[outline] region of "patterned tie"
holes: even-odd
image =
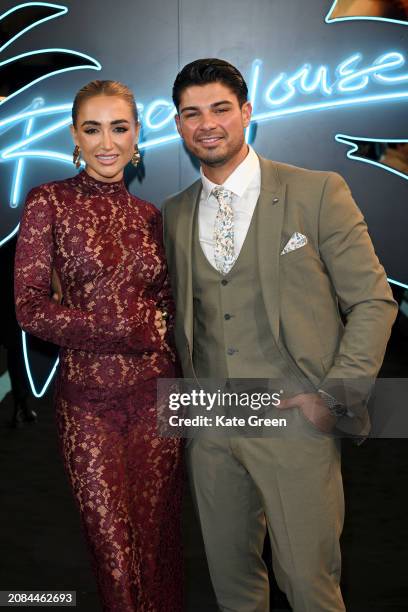
[[[233,193],[221,186],[214,188],[211,193],[217,199],[219,206],[216,216],[214,228],[214,238],[215,246],[214,255],[216,267],[220,273],[227,274],[232,267],[235,261],[234,236],[234,227],[233,210],[231,204]]]

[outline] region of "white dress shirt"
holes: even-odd
[[[259,197],[261,185],[261,175],[259,159],[252,147],[249,147],[248,155],[226,180],[223,184],[224,188],[230,190],[233,194],[231,203],[234,214],[234,246],[236,258],[238,257],[248,231],[256,204]],[[216,216],[219,206],[217,199],[211,193],[214,187],[218,186],[207,178],[201,171],[201,177],[203,186],[199,203],[199,240],[204,254],[213,267],[216,268],[214,256],[214,228]]]

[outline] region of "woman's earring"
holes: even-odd
[[[78,145],[76,145],[73,152],[73,163],[77,169],[79,169],[81,165],[80,156],[80,149]]]
[[[136,143],[134,150],[131,160],[132,165],[136,167],[139,163],[141,159],[141,155],[137,144]]]

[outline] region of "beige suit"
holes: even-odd
[[[285,358],[316,388],[324,389],[346,404],[353,414],[339,419],[338,428],[352,434],[364,435],[370,429],[365,405],[369,382],[378,374],[397,309],[383,269],[376,256],[363,218],[342,178],[334,173],[310,171],[261,158],[261,191],[257,206],[256,265],[271,338],[282,350]],[[239,612],[265,612],[268,608],[267,575],[260,555],[266,522],[272,542],[274,567],[279,584],[286,592],[295,612],[324,612],[344,610],[339,588],[340,558],[338,540],[342,527],[343,507],[338,442],[310,427],[299,412],[292,411],[293,426],[306,429],[306,440],[293,442],[287,439],[245,439],[194,441],[188,451],[193,490],[197,503],[212,578],[220,609]],[[195,214],[201,190],[200,180],[166,201],[163,208],[165,245],[177,310],[175,333],[184,376],[193,379],[194,327],[192,261]],[[282,251],[295,231],[307,236],[307,244],[284,255]],[[350,387],[345,380],[362,379],[365,383]],[[245,377],[256,377],[256,372],[247,371]]]

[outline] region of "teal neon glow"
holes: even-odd
[[[351,92],[361,90],[367,87],[369,83],[369,75],[373,75],[374,80],[381,83],[388,84],[408,82],[408,74],[391,77],[384,76],[381,72],[385,72],[402,67],[405,63],[405,58],[400,52],[391,52],[383,55],[376,59],[371,67],[365,68],[360,70],[356,70],[357,64],[361,62],[363,54],[357,53],[340,64],[338,71],[338,75],[342,77],[338,84],[338,88],[339,92]],[[356,84],[350,85],[354,80],[358,80]]]
[[[285,82],[289,90],[279,99],[271,99],[271,91],[284,79],[283,72],[267,87],[265,95],[274,108],[263,112],[254,112],[251,122],[261,122],[303,113],[357,105],[404,100],[408,98],[408,91],[390,91],[366,94],[363,90],[368,86],[367,71],[385,83],[387,88],[398,79],[398,83],[407,80],[408,75],[399,75],[395,77],[380,75],[379,70],[389,71],[402,66],[405,59],[400,53],[391,51],[377,58],[374,65],[359,72],[353,72],[357,62],[361,60],[361,54],[354,54],[340,64],[340,81],[337,86],[340,90],[338,97],[333,97],[333,87],[328,85],[328,69],[323,66],[318,67],[311,82],[306,82],[306,71],[309,78],[312,73],[311,65],[305,65]],[[38,149],[34,151],[26,150],[29,145],[40,141],[66,127],[71,121],[70,114],[71,104],[62,104],[42,108],[26,110],[0,121],[0,132],[7,128],[35,117],[46,117],[54,114],[67,113],[64,118],[35,132],[30,131],[30,135],[0,151],[0,161],[14,160],[19,157],[43,157],[44,159],[64,162],[70,160],[70,156],[48,150]],[[155,132],[166,127],[171,121],[175,112],[170,102],[162,98],[151,102],[145,109],[142,103],[139,107],[147,120],[147,128]],[[257,100],[261,73],[262,62],[258,59],[253,62],[250,83],[250,99],[254,107]],[[173,133],[146,139],[139,147],[146,150],[178,141],[179,135],[172,130]],[[308,95],[314,91],[324,94],[322,99],[315,102],[295,105],[285,105],[296,94],[295,85],[298,92]],[[166,110],[166,116],[158,122],[153,120],[161,108]],[[350,91],[359,89],[360,96],[350,96]],[[349,84],[350,79],[361,80],[353,86]],[[18,178],[21,185],[23,173],[21,171]],[[18,182],[14,193],[19,193]],[[346,89],[346,96],[340,89]],[[247,132],[247,140],[251,140]],[[17,201],[14,196],[12,202]]]
[[[12,126],[32,117],[48,116],[65,112],[71,112],[72,104],[61,104],[42,108],[38,110],[26,110],[20,113],[18,113],[0,121],[0,134],[7,130],[3,129],[4,128],[8,129]],[[33,107],[30,105],[30,109]]]
[[[357,53],[340,64],[336,72],[339,77],[341,77],[338,87],[340,91],[344,92],[357,91],[365,88],[369,82],[368,76],[364,74],[364,71],[356,71],[355,68],[362,58],[362,53]],[[348,82],[356,79],[360,78],[360,82],[354,85],[347,85]]]
[[[27,138],[22,140],[11,146],[3,150],[1,156],[3,159],[7,159],[10,155],[16,151],[20,151],[25,148],[30,144],[37,141],[42,139],[50,134],[52,134],[69,125],[72,123],[71,117],[69,116],[38,132]],[[33,120],[30,118],[29,123]]]
[[[295,106],[263,112],[255,113],[250,121],[258,123],[293,115],[336,108],[390,101],[408,100],[408,91],[402,92],[381,94],[366,96],[360,96],[337,100],[333,100]],[[71,121],[70,116],[24,139],[1,151],[0,160],[4,162],[21,158],[41,158],[50,161],[56,161],[72,163],[72,156],[47,149],[21,150],[31,143],[36,142],[54,134],[59,130],[66,127]],[[176,132],[165,136],[148,139],[140,144],[138,148],[146,150],[173,143],[179,140],[179,136]],[[25,112],[21,116],[28,117],[31,112]],[[60,107],[65,110],[71,105],[63,105]],[[16,122],[20,121],[19,115],[14,116]],[[3,124],[11,125],[9,120],[5,120]],[[20,176],[20,184],[24,177]],[[41,109],[45,113],[47,109]]]
[[[10,206],[15,209],[18,205],[20,200],[20,189],[22,181],[22,175],[24,167],[24,159],[20,158],[17,163],[15,174],[13,179],[11,200],[10,201]],[[29,118],[24,129],[24,136],[26,137],[30,136],[34,123],[34,117]],[[42,98],[38,98],[33,101],[32,107],[35,109],[39,106],[42,106],[44,102]]]
[[[338,0],[334,0],[334,1],[325,19],[326,24],[332,24],[336,22],[349,21],[362,21],[360,20],[369,21],[379,21],[386,22],[403,25],[408,25],[408,21],[387,18],[383,17],[361,16],[352,16],[333,18],[332,20],[331,16],[333,12]]]
[[[173,119],[176,113],[176,110],[172,102],[164,99],[158,99],[149,105],[147,110],[144,115],[144,122],[146,127],[152,130],[158,130],[162,129],[170,123]],[[158,118],[163,112],[167,113],[161,121],[154,122],[154,117]]]
[[[7,235],[0,241],[0,247],[16,235],[19,229],[19,224],[17,224],[17,226]]]
[[[408,285],[390,278],[387,279],[389,283],[394,284],[397,286],[401,287],[408,290]]]
[[[351,98],[341,99],[295,106],[287,108],[255,114],[252,118],[253,121],[261,122],[286,116],[315,111],[326,110],[335,108],[377,103],[377,102],[396,101],[408,99],[408,91],[401,91],[401,92],[382,94],[359,96]]]
[[[264,101],[268,106],[281,107],[293,99],[297,93],[303,95],[319,94],[325,98],[346,95],[358,91],[363,91],[371,84],[384,86],[408,82],[408,74],[389,76],[382,74],[401,68],[406,62],[404,55],[396,50],[378,56],[368,67],[359,68],[359,64],[363,61],[363,54],[355,53],[341,62],[334,71],[332,82],[330,84],[330,70],[328,66],[320,65],[316,69],[310,64],[306,63],[289,76],[284,71],[275,77],[267,87],[264,94]],[[279,95],[280,89],[283,92]]]
[[[41,81],[49,78],[55,75],[71,71],[86,69],[101,70],[102,66],[97,60],[83,53],[74,50],[55,48],[48,48],[30,52],[27,52],[11,58],[0,63],[0,68],[3,66],[14,62],[25,57],[29,57],[39,55],[43,55],[56,52],[73,56],[79,57],[89,62],[90,63],[73,66],[49,72],[28,83],[24,86],[14,92],[2,101],[0,101],[0,106],[8,102],[13,98],[32,86]]]
[[[358,145],[355,144],[355,141],[360,142],[364,142],[401,143],[408,142],[406,139],[387,139],[359,137],[350,136],[343,134],[336,134],[335,140],[350,147],[350,149],[346,154],[348,159],[360,161],[367,164],[375,166],[392,173],[401,178],[408,180],[408,176],[405,174],[377,161],[358,155],[353,154],[358,151]],[[394,284],[403,288],[408,289],[408,285],[388,277],[389,283]]]
[[[59,361],[59,359],[56,360],[50,372],[48,377],[43,386],[40,390],[36,389],[31,370],[27,350],[27,344],[26,333],[22,330],[22,337],[23,353],[26,370],[30,385],[31,390],[33,394],[36,398],[42,397],[46,391],[56,371]]]
[[[390,52],[379,57],[376,61],[381,64],[386,62],[391,70],[392,69],[402,67],[405,63],[405,58],[401,53],[397,52]],[[392,83],[408,82],[408,73],[404,75],[397,76],[391,77],[384,76],[383,74],[374,73],[374,77],[377,81],[382,82],[394,84]]]
[[[48,161],[52,161],[69,164],[72,167],[72,154],[70,155],[60,153],[56,153],[53,151],[41,150],[39,151],[34,150],[30,151],[23,151],[12,153],[6,158],[13,160],[21,158],[38,158],[45,159]]]
[[[333,88],[329,84],[329,67],[321,65],[317,69],[313,77],[313,67],[309,64],[305,64],[295,72],[290,78],[285,72],[281,72],[270,84],[266,90],[264,96],[264,100],[268,105],[279,106],[284,104],[294,97],[297,91],[302,94],[310,94],[318,92],[325,96],[333,95]],[[280,87],[287,92],[279,97],[274,97],[274,91]]]
[[[0,53],[10,45],[17,39],[33,28],[41,24],[66,14],[68,11],[67,7],[60,5],[42,2],[28,2],[15,6],[0,16],[0,22],[11,14],[26,8],[38,6],[46,7],[52,9],[56,9],[55,13],[34,22],[20,31],[6,43],[0,47]]]
[[[382,163],[354,153],[358,152],[358,145],[356,142],[390,143],[404,143],[408,142],[408,139],[387,139],[359,137],[350,136],[343,134],[336,134],[335,140],[350,147],[350,149],[346,154],[348,159],[360,161],[364,163],[378,167],[403,179],[408,180],[408,175]]]
[[[262,61],[256,58],[252,64],[251,78],[248,89],[248,99],[254,109],[256,103],[259,79]],[[246,131],[245,138],[247,143],[250,143],[252,140],[252,127],[251,122]]]
[[[361,68],[363,57],[361,53],[356,53],[342,61],[334,72],[331,83],[329,66],[323,65],[314,67],[306,62],[291,75],[282,72],[269,83],[262,97],[260,91],[262,61],[258,59],[253,62],[250,78],[249,97],[254,109],[259,99],[263,98],[271,109],[260,111],[254,110],[251,123],[246,132],[246,141],[250,142],[253,122],[259,123],[302,113],[327,110],[336,108],[390,101],[396,102],[408,99],[408,92],[400,88],[408,81],[408,74],[389,74],[402,68],[405,63],[405,56],[397,50],[380,55],[369,66]],[[23,126],[22,139],[0,151],[0,163],[15,163],[15,168],[9,206],[19,206],[25,166],[28,160],[36,158],[72,166],[72,155],[42,147],[41,142],[67,127],[70,122],[71,104],[60,104],[35,108],[34,102],[30,108],[0,121],[0,135],[19,125]],[[171,102],[164,99],[155,99],[145,108],[143,104],[138,104],[139,113],[143,115],[148,138],[140,144],[140,149],[145,150],[167,145],[179,141],[179,134],[174,131],[152,137],[149,131],[156,134],[171,125],[175,112]],[[0,67],[29,56],[53,52],[69,54],[84,59],[86,63],[48,73],[29,83],[0,103],[3,104],[35,84],[54,75],[74,70],[84,69],[101,70],[101,64],[88,55],[67,49],[43,49],[19,55],[0,63]],[[0,52],[29,30],[44,22],[66,14],[69,10],[64,6],[42,2],[30,2],[17,6],[0,16],[0,21],[12,12],[31,6],[47,6],[56,12],[32,24],[18,33],[1,48]],[[36,391],[28,360],[25,334],[23,338],[24,357],[32,391],[37,398],[42,396],[54,374],[58,361],[54,366],[42,390]],[[363,17],[328,20],[336,3],[334,2],[326,18],[326,23],[355,19],[371,19]],[[339,140],[345,135],[338,135],[339,141],[355,147],[347,154],[354,159],[359,159],[352,155],[358,147],[353,143]],[[60,113],[61,119],[44,126],[44,121]],[[0,246],[18,232],[18,226],[0,242]],[[299,99],[297,104],[292,104],[297,96],[309,96],[309,103]],[[41,129],[35,129],[37,118],[43,120]],[[401,282],[388,279],[393,283],[406,288]],[[381,21],[396,21],[380,18],[370,18]],[[35,149],[29,149],[34,143],[41,146]],[[373,163],[390,172],[388,167]]]

